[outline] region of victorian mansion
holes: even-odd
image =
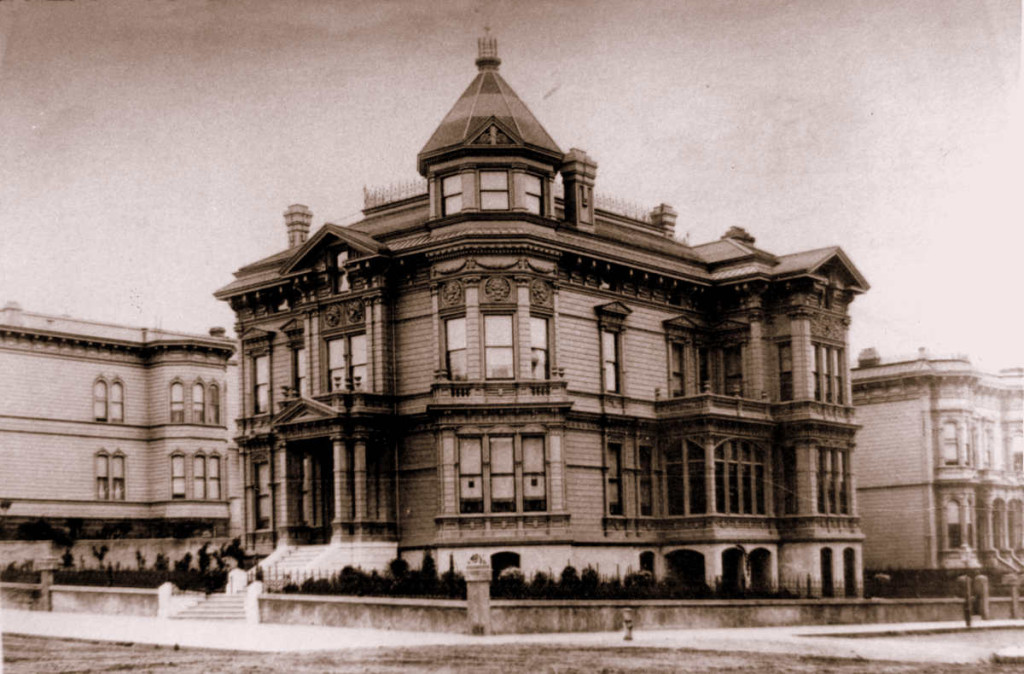
[[[627,214],[595,193],[597,163],[579,148],[563,152],[501,76],[494,39],[480,39],[476,76],[416,157],[423,189],[368,194],[362,220],[346,227],[325,223],[310,235],[312,213],[299,204],[285,212],[288,249],[237,270],[234,281],[215,293],[237,312],[242,380],[239,446],[243,459],[246,546],[278,563],[322,568],[353,564],[378,567],[399,553],[415,566],[428,550],[443,568],[482,553],[496,569],[516,565],[526,572],[595,566],[603,576],[643,569],[689,582],[760,587],[810,581],[826,595],[858,592],[861,572],[861,536],[851,464],[855,431],[846,353],[849,303],[869,285],[838,247],[778,256],[760,249],[745,230],[732,226],[720,240],[692,247],[676,240],[671,206]]]

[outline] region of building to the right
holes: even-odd
[[[864,536],[864,568],[869,569],[985,568],[998,573],[1024,570],[1024,421],[1024,368],[1005,369],[994,375],[975,368],[966,356],[938,357],[921,350],[917,357],[883,361],[873,348],[862,352],[852,372],[853,399],[860,429],[856,456],[857,494]]]

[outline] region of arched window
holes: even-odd
[[[194,480],[193,495],[194,499],[206,499],[206,456],[198,454],[193,457],[193,482]]]
[[[171,384],[170,393],[170,417],[171,423],[184,423],[184,386],[179,382],[175,382]]]
[[[125,455],[117,453],[111,457],[110,475],[111,486],[110,490],[111,500],[120,501],[125,501]]]
[[[109,411],[109,420],[113,422],[124,422],[124,391],[123,384],[119,382],[114,382],[111,386],[110,390]]]
[[[109,482],[110,472],[110,457],[104,452],[100,452],[95,457],[96,491],[96,498],[99,500],[109,500],[110,496]]]
[[[219,387],[214,382],[209,388],[207,421],[212,424],[220,425],[220,398]]]
[[[185,498],[185,456],[180,454],[171,455],[171,476],[172,498],[177,499]]]
[[[97,421],[108,421],[108,388],[106,382],[102,380],[97,380],[94,384],[93,396],[94,412],[94,419]]]
[[[221,500],[221,458],[217,455],[211,455],[208,460],[207,497],[212,500]]]
[[[960,520],[960,506],[959,502],[955,500],[947,502],[946,514],[947,548],[952,549],[959,548],[962,542]]]
[[[202,383],[197,382],[193,385],[192,394],[192,422],[196,424],[203,424],[206,422],[205,413],[205,389]]]

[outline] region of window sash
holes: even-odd
[[[308,396],[309,392],[308,387],[308,361],[305,347],[293,348],[293,364],[294,380],[293,385],[298,395],[303,396]]]
[[[220,500],[220,468],[221,464],[220,457],[214,456],[208,458],[208,478],[207,497],[212,500]]]
[[[509,210],[508,173],[503,171],[480,171],[480,205],[482,210]]]
[[[548,319],[539,317],[531,317],[530,321],[531,331],[531,374],[534,379],[549,379],[548,352]]]
[[[96,421],[107,421],[108,388],[105,382],[99,381],[94,384],[93,398],[94,396],[94,417]]]
[[[446,177],[441,181],[442,189],[442,215],[451,215],[459,212],[463,209],[462,192],[462,176],[458,174]]]
[[[200,384],[195,384],[192,390],[192,417],[193,423],[205,424],[205,388]]]
[[[785,401],[793,400],[792,354],[792,350],[790,342],[778,345],[779,373],[779,390],[780,400]]]
[[[537,176],[525,174],[521,177],[524,185],[525,199],[524,205],[527,212],[539,215],[541,215],[543,210],[543,201],[542,180]]]
[[[210,423],[220,425],[220,393],[218,385],[211,385],[209,393],[209,398],[208,402],[209,408],[209,414],[208,414]]]
[[[465,513],[478,513],[483,512],[482,458],[482,442],[480,438],[461,438],[459,442],[460,503],[460,512]]]
[[[171,476],[172,498],[185,498],[185,469],[184,456],[177,455],[172,457],[171,462]]]
[[[109,415],[109,420],[115,422],[121,422],[124,420],[123,403],[123,384],[116,382],[111,385],[110,392]]]
[[[269,356],[263,355],[254,359],[255,386],[254,397],[254,412],[257,414],[269,412],[270,375],[269,366]]]
[[[743,376],[742,347],[737,346],[728,348],[723,351],[724,368],[725,372],[725,395],[741,396],[743,392]]]
[[[639,478],[640,514],[643,516],[651,516],[653,513],[653,451],[651,447],[647,446],[639,446],[639,466],[640,474]]]
[[[524,437],[522,441],[523,461],[522,465],[523,479],[523,510],[527,512],[543,511],[547,509],[546,498],[546,467],[544,445],[544,437]]]
[[[620,388],[619,375],[619,356],[618,337],[617,333],[606,330],[601,330],[601,346],[604,377],[604,388],[606,392],[619,392]]]
[[[100,455],[95,458],[96,485],[97,489],[96,498],[99,500],[109,500],[110,495],[109,490],[109,457],[105,455]]]
[[[608,514],[613,515],[623,515],[622,498],[621,459],[621,445],[609,443],[607,450],[607,467],[606,490],[608,505]]]
[[[514,351],[513,320],[511,315],[489,315],[484,317],[485,371],[487,379],[509,379],[514,378]]]
[[[675,397],[685,396],[684,365],[685,358],[684,353],[684,345],[680,343],[672,343],[670,346],[670,396]]]
[[[206,495],[205,484],[206,486],[206,466],[205,457],[196,455],[193,459],[193,499],[205,499]]]

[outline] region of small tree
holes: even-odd
[[[74,557],[70,547],[65,549],[65,551],[61,557],[62,567],[66,569],[71,569],[74,565]]]
[[[146,566],[147,561],[145,555],[141,551],[137,549],[135,553],[136,562],[138,570],[144,570]]]
[[[201,574],[205,574],[209,568],[211,559],[208,549],[209,545],[208,543],[204,543],[198,552],[197,562],[199,571]]]
[[[186,552],[180,560],[174,564],[175,571],[182,572],[188,572],[191,565],[192,558],[192,554],[190,552]]]
[[[98,562],[100,567],[103,568],[103,562],[105,557],[109,551],[108,546],[104,544],[98,548],[96,546],[92,546],[92,553]]]
[[[169,561],[166,555],[165,556],[162,552],[157,554],[154,563],[154,569],[158,571],[167,571],[169,568]]]

